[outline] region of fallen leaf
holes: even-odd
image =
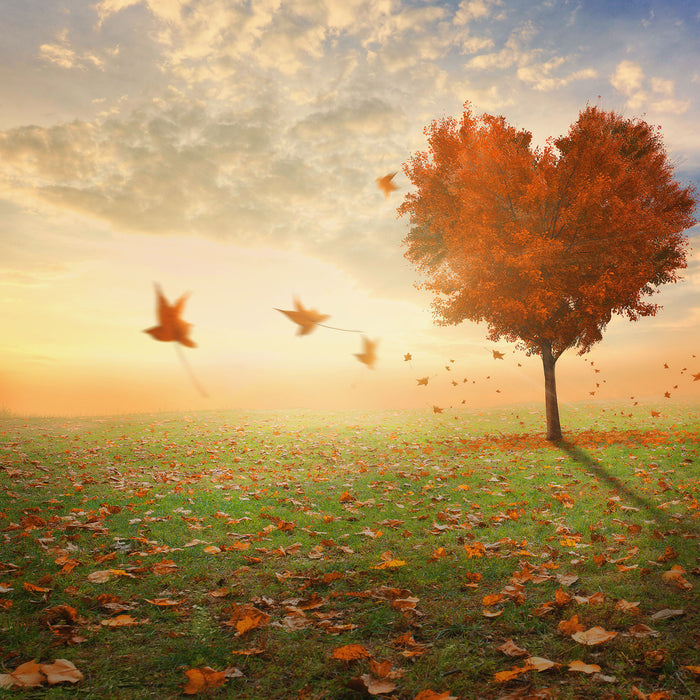
[[[349,661],[347,660],[367,659],[371,658],[371,655],[364,645],[356,644],[344,645],[333,650],[332,658]]]
[[[189,669],[184,672],[188,679],[183,689],[183,693],[190,695],[197,694],[205,689],[216,688],[223,686],[227,679],[225,671],[218,672],[208,666],[206,667]]]
[[[579,643],[591,646],[603,643],[617,636],[617,632],[612,631],[608,631],[603,628],[598,626],[595,626],[586,631],[578,632],[571,635],[572,638]]]
[[[51,685],[64,682],[76,683],[83,679],[83,675],[70,660],[63,659],[57,659],[51,664],[41,664],[41,671],[45,674],[47,682]]]
[[[366,692],[372,695],[379,695],[393,692],[397,688],[395,684],[382,679],[379,679],[368,673],[350,679],[347,683],[348,687],[361,692]]]
[[[518,646],[512,639],[509,639],[501,645],[495,648],[508,656],[513,657],[517,657],[528,656],[530,652]]]
[[[575,671],[582,672],[588,674],[596,673],[601,671],[601,667],[595,664],[587,664],[580,660],[576,660],[569,663],[568,667],[570,671]]]
[[[440,693],[428,689],[420,692],[414,697],[414,700],[457,700],[457,697],[452,695],[447,691]]]
[[[45,677],[41,670],[41,666],[34,661],[30,661],[22,664],[9,674],[4,674],[0,675],[0,688],[10,688],[14,687],[29,688],[40,686],[44,682]]]

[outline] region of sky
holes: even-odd
[[[542,363],[505,343],[490,343],[483,325],[436,326],[428,293],[416,287],[420,277],[405,259],[402,242],[410,224],[395,211],[412,186],[401,169],[412,153],[426,148],[423,127],[441,116],[460,116],[466,100],[477,113],[501,114],[514,126],[532,131],[534,144],[565,133],[588,103],[659,125],[679,182],[700,184],[700,4],[695,0],[55,0],[2,0],[0,21],[0,410],[25,415],[76,415],[234,408],[370,409],[375,408],[477,408],[543,400]],[[664,307],[653,319],[612,319],[602,341],[584,358],[569,350],[556,365],[560,404],[581,401],[699,401],[700,385],[691,379],[700,369],[700,225],[686,232],[692,244],[682,282],[664,286],[654,300]],[[141,331],[156,324],[154,286],[157,282],[170,302],[189,292],[183,311],[196,349],[157,341]],[[326,323],[344,331],[319,327],[304,337],[279,309],[293,309],[294,299],[331,317]],[[372,370],[357,359],[364,337],[377,342],[377,362]],[[376,178],[394,171],[397,189],[386,198],[377,187]]]

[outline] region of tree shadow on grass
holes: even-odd
[[[588,472],[612,487],[614,494],[625,499],[639,509],[645,511],[660,521],[666,526],[680,527],[697,532],[698,526],[686,520],[680,521],[672,517],[654,502],[644,497],[608,471],[601,462],[593,457],[586,451],[574,443],[566,440],[562,440],[554,444],[561,449],[572,459],[586,468]]]

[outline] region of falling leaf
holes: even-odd
[[[404,356],[404,361],[409,361],[413,358],[412,357],[411,353],[406,353]]]
[[[572,638],[579,643],[591,646],[603,643],[617,636],[617,632],[612,631],[608,631],[599,626],[595,626],[586,631],[578,632],[571,635]]]
[[[435,405],[432,406],[434,414],[435,413],[442,413],[444,409]]]
[[[417,385],[420,386],[422,385],[427,386],[429,379],[428,375],[425,377],[417,379]]]
[[[158,285],[156,284],[158,326],[147,329],[143,332],[150,334],[154,339],[165,342],[174,341],[191,348],[196,347],[195,343],[188,337],[192,324],[185,322],[180,318],[189,293],[182,295],[173,305],[169,304]]]
[[[378,343],[378,340],[372,341],[363,336],[363,353],[355,353],[354,356],[361,362],[367,365],[371,369],[373,368],[377,358],[376,355],[376,347]]]
[[[208,666],[206,667],[189,669],[184,672],[188,679],[183,689],[184,694],[193,695],[208,689],[221,687],[226,682],[227,678],[225,671],[218,672]]]
[[[601,671],[601,667],[595,664],[587,664],[580,660],[576,660],[569,663],[568,667],[570,671],[575,671],[582,672],[588,674],[599,672]]]
[[[376,182],[378,187],[384,194],[387,199],[392,191],[399,189],[392,181],[397,173],[393,172],[385,175],[381,177],[376,178]]]
[[[284,314],[294,322],[300,326],[296,335],[306,335],[312,332],[319,323],[331,317],[320,313],[314,309],[305,309],[299,300],[295,298],[294,301],[295,310],[274,309]]]
[[[495,359],[502,359],[504,358],[504,354],[505,353],[494,350],[492,352],[494,360]]]

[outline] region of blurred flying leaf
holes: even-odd
[[[381,177],[376,178],[376,180],[378,187],[384,194],[387,199],[391,192],[398,189],[396,185],[392,181],[397,173],[393,172],[385,175]]]
[[[158,326],[147,329],[143,332],[150,334],[154,339],[165,342],[174,341],[191,348],[196,347],[195,343],[188,337],[192,324],[185,322],[181,317],[185,302],[189,296],[189,292],[184,294],[172,305],[168,303],[161,290],[160,286],[156,284]]]
[[[354,354],[360,362],[364,363],[372,370],[377,359],[376,354],[376,347],[379,341],[372,341],[363,336],[363,352]]]

